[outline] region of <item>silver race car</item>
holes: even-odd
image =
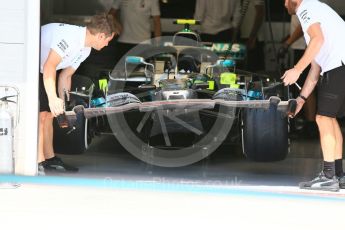
[[[203,44],[197,35],[186,26],[185,29],[166,41],[162,46],[138,46],[125,56],[105,78],[95,81],[79,76],[75,77],[74,88],[79,90],[70,92],[71,103],[66,102],[67,109],[63,117],[59,118],[60,129],[56,129],[55,147],[58,152],[80,153],[85,151],[94,136],[106,132],[113,133],[126,150],[138,158],[150,164],[167,167],[176,167],[191,164],[208,156],[223,144],[230,143],[241,144],[244,155],[255,161],[276,161],[285,159],[288,153],[288,115],[293,114],[296,107],[296,100],[284,100],[284,86],[268,76],[237,69],[238,64],[245,59],[245,47],[240,44]],[[188,25],[196,22],[183,20],[176,23]]]

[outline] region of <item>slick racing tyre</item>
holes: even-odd
[[[243,110],[242,119],[242,141],[243,153],[248,159],[259,162],[271,162],[283,160],[286,158],[289,149],[288,142],[288,123],[287,116],[281,112],[277,111],[276,107],[271,105],[269,109],[247,109]]]
[[[70,128],[60,128],[54,118],[54,149],[56,153],[67,154],[81,154],[85,152],[91,142],[91,140],[87,133],[89,121],[84,117],[82,113],[78,113],[77,116],[77,120],[75,124],[75,129],[73,130]]]

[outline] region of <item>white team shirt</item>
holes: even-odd
[[[316,0],[303,0],[297,10],[296,14],[298,17],[302,27],[304,34],[305,40],[308,45],[310,41],[310,38],[307,32],[310,26],[316,23],[320,23],[321,28],[324,38],[324,42],[320,50],[315,59],[315,60],[320,66],[322,70],[321,75],[325,72],[341,66],[343,61],[345,64],[345,44],[344,40],[345,36],[345,23],[339,15],[332,9],[327,5]]]
[[[151,39],[151,16],[160,16],[159,0],[115,0],[112,7],[115,9],[120,10],[120,17],[123,30],[118,39],[119,42],[134,44],[138,44],[145,41]]]
[[[295,50],[305,50],[306,46],[305,38],[301,37],[293,43],[292,43],[290,47]],[[300,24],[298,17],[296,15],[292,15],[291,17],[290,26],[290,35],[294,32],[297,27],[301,25]],[[329,6],[329,0],[321,0],[322,2],[328,4]],[[335,0],[330,0],[333,1]]]
[[[237,27],[239,25],[241,17],[241,1],[239,0],[197,0],[196,3],[194,18],[201,21],[201,25],[200,30],[201,33],[212,34],[216,34],[220,32],[228,29]]]
[[[57,70],[64,69],[68,67],[71,67],[76,70],[79,66],[89,55],[91,51],[91,47],[85,47],[86,31],[86,27],[82,27],[78,26],[59,23],[51,23],[41,27],[41,43],[40,66],[40,72],[43,73],[43,67],[48,57],[48,55],[51,49],[55,51],[63,60],[57,65]]]

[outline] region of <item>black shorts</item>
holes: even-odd
[[[40,73],[39,76],[39,96],[40,112],[52,112],[50,111],[48,97],[45,90],[43,80],[43,74]]]
[[[321,77],[318,84],[318,110],[316,114],[334,118],[345,116],[345,64],[339,67],[324,73]]]

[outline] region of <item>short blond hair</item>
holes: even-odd
[[[112,36],[113,33],[117,33],[118,32],[118,28],[117,28],[113,18],[112,16],[106,13],[102,13],[100,14],[94,15],[88,23],[86,23],[86,27],[87,27],[91,34],[103,33],[107,36]]]

